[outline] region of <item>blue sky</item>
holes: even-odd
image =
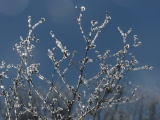
[[[136,83],[141,84],[147,89],[153,89],[156,94],[160,89],[160,53],[159,55],[160,47],[160,6],[159,8],[160,2],[159,0],[109,0],[111,1],[105,0],[0,0],[0,61],[4,60],[8,63],[15,63],[19,60],[18,56],[16,52],[12,50],[14,44],[19,42],[19,36],[27,37],[28,31],[28,27],[27,19],[30,14],[32,17],[32,24],[36,23],[43,16],[47,21],[41,25],[36,29],[34,33],[38,35],[38,37],[41,41],[36,47],[35,52],[37,61],[41,63],[42,73],[47,71],[46,75],[49,75],[49,71],[51,70],[50,61],[47,56],[47,52],[48,48],[51,48],[56,45],[48,33],[52,30],[55,33],[56,37],[61,40],[63,44],[67,46],[70,51],[77,49],[80,51],[84,49],[85,43],[80,32],[76,19],[79,13],[75,6],[85,6],[86,10],[83,14],[83,19],[84,31],[88,34],[90,27],[90,20],[98,20],[100,23],[104,20],[106,11],[109,11],[112,18],[109,24],[105,27],[96,43],[99,50],[103,52],[107,49],[111,49],[111,51],[115,52],[123,47],[122,39],[117,29],[119,25],[124,31],[128,31],[129,28],[133,28],[133,31],[130,35],[128,41],[133,41],[133,35],[136,34],[138,35],[140,41],[142,41],[143,45],[135,49],[134,53],[139,61],[140,65],[150,64],[155,68],[151,71],[144,70],[133,72],[132,78],[128,78],[130,81],[134,80]]]

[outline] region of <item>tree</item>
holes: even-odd
[[[124,85],[123,80],[128,73],[129,72],[142,69],[152,69],[152,66],[146,65],[138,67],[138,61],[132,52],[130,54],[130,50],[141,45],[141,42],[138,40],[137,35],[134,35],[134,42],[131,46],[127,41],[127,36],[131,33],[132,29],[130,28],[127,32],[123,32],[121,28],[117,27],[122,37],[124,45],[122,49],[115,53],[111,53],[110,50],[106,50],[106,52],[102,54],[96,49],[96,41],[103,28],[108,24],[111,19],[108,11],[106,14],[104,21],[100,24],[96,20],[91,20],[91,26],[88,37],[83,30],[82,21],[83,12],[87,9],[83,6],[80,8],[76,7],[80,12],[77,21],[82,35],[86,43],[83,58],[75,61],[76,51],[73,51],[72,54],[68,50],[55,35],[51,30],[50,35],[55,40],[56,46],[52,50],[48,48],[48,56],[52,63],[54,67],[52,75],[52,79],[49,79],[42,74],[38,69],[40,63],[35,62],[33,51],[35,47],[34,42],[39,42],[39,40],[35,34],[33,34],[33,30],[38,26],[46,20],[42,18],[35,24],[31,26],[31,16],[28,17],[28,24],[29,30],[27,38],[20,37],[20,42],[14,46],[14,50],[16,50],[22,60],[17,65],[11,64],[7,64],[3,61],[0,67],[1,71],[0,77],[1,85],[1,96],[2,100],[5,104],[6,112],[6,120],[14,119],[16,120],[25,118],[30,119],[40,120],[45,119],[68,120],[72,119],[79,120],[90,118],[94,119],[98,118],[97,114],[101,114],[105,108],[111,107],[114,105],[130,102],[138,100],[135,96],[138,86],[134,86],[134,90],[130,85],[131,81]],[[97,73],[94,76],[90,77],[90,71],[87,70],[88,65],[93,65],[93,66]],[[35,85],[38,79],[43,81],[46,85],[42,89]],[[11,70],[17,71],[16,77],[10,78],[7,76]],[[72,86],[68,83],[68,79],[74,79],[77,81],[77,85]],[[68,78],[67,75],[71,70],[73,71],[77,71],[78,75],[76,78],[73,74]],[[10,86],[4,84],[5,79],[12,79]],[[54,82],[58,80],[62,87],[56,86],[58,85]],[[114,60],[110,63],[107,63],[108,59]],[[57,58],[56,52],[61,53]],[[58,52],[57,49],[61,50]],[[99,112],[101,109],[101,113]]]

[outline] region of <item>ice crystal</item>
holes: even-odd
[[[82,12],[86,10],[87,9],[83,6],[82,5],[81,10]]]

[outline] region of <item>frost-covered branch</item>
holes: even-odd
[[[77,19],[78,24],[82,35],[86,43],[85,48],[85,52],[82,54],[84,58],[74,61],[78,51],[69,51],[65,45],[61,42],[51,30],[50,34],[54,41],[56,46],[52,49],[48,47],[48,56],[53,64],[53,73],[51,73],[52,79],[49,79],[49,76],[46,77],[45,74],[39,71],[40,63],[35,61],[33,51],[36,43],[40,41],[37,37],[37,35],[33,34],[35,28],[46,20],[42,17],[36,24],[32,25],[31,22],[31,16],[28,17],[28,28],[29,26],[28,36],[24,39],[21,35],[20,42],[15,44],[14,48],[20,56],[21,60],[18,65],[10,64],[6,65],[5,61],[2,61],[0,68],[0,98],[2,98],[5,104],[6,112],[6,119],[9,120],[13,119],[17,120],[21,118],[25,115],[31,119],[37,119],[72,120],[83,120],[88,118],[95,119],[97,114],[99,110],[103,110],[111,107],[114,105],[123,104],[129,102],[133,102],[139,99],[136,95],[139,87],[132,85],[130,81],[126,84],[124,84],[124,80],[128,73],[136,70],[147,69],[151,70],[153,66],[146,65],[138,67],[138,61],[133,53],[129,52],[135,48],[142,44],[138,39],[137,35],[133,35],[133,45],[127,41],[127,36],[131,33],[132,29],[130,28],[127,32],[123,32],[123,31],[119,26],[118,29],[123,39],[122,41],[124,44],[120,50],[114,53],[108,49],[103,53],[97,50],[96,45],[96,41],[104,27],[108,24],[111,19],[109,12],[106,12],[106,16],[102,24],[95,20],[91,20],[91,27],[88,35],[84,32],[82,22],[82,17],[86,9],[83,5],[80,9],[80,13]],[[75,79],[73,74],[74,73],[70,74],[70,78],[66,77],[70,70],[77,71],[78,75]],[[46,84],[41,90],[36,84],[38,82],[42,82]],[[17,72],[16,76],[12,78],[8,73],[12,70]],[[62,57],[58,60],[55,53],[56,53],[59,48]],[[4,81],[7,79],[11,80],[10,86],[5,86]],[[96,68],[97,73],[95,73],[91,78],[89,73]],[[70,85],[70,79],[77,81],[77,85]],[[116,62],[108,63],[108,59],[115,59]],[[91,71],[87,71],[89,64],[93,66]],[[95,56],[90,56],[90,51],[95,52]],[[100,68],[94,67],[94,66],[96,63]],[[61,83],[61,87],[57,84],[57,83]]]

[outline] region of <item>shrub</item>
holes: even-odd
[[[83,5],[80,9],[76,7],[80,12],[77,21],[82,35],[86,43],[86,46],[83,58],[75,62],[76,51],[70,52],[61,42],[55,35],[51,30],[50,35],[55,40],[56,46],[52,49],[48,49],[48,56],[54,66],[54,69],[52,75],[52,79],[49,79],[40,73],[39,69],[40,63],[35,62],[33,51],[35,47],[35,43],[40,42],[36,35],[33,34],[33,30],[39,25],[45,21],[43,17],[35,24],[31,26],[31,16],[28,17],[28,24],[29,30],[27,38],[20,37],[20,42],[14,46],[14,50],[16,50],[22,60],[17,65],[11,64],[6,64],[3,60],[0,67],[1,71],[0,77],[1,85],[1,101],[5,103],[6,116],[5,116],[7,120],[14,119],[18,120],[19,119],[51,119],[60,120],[64,119],[69,120],[71,119],[80,120],[89,118],[96,119],[96,115],[98,111],[114,105],[128,102],[132,102],[139,99],[135,96],[138,86],[133,86],[136,88],[132,90],[129,86],[130,82],[126,84],[122,84],[124,78],[129,72],[142,69],[152,69],[152,66],[145,65],[137,68],[138,61],[132,52],[131,54],[129,50],[138,47],[141,43],[135,34],[133,38],[134,42],[132,45],[127,42],[127,36],[131,33],[132,29],[130,29],[126,32],[123,32],[121,28],[117,27],[122,37],[124,46],[117,53],[111,53],[109,49],[104,53],[100,53],[96,48],[96,41],[100,33],[104,27],[108,24],[111,19],[109,12],[106,12],[106,16],[104,20],[100,25],[96,20],[91,20],[91,27],[88,35],[87,36],[83,30],[82,21],[83,12],[85,11],[85,7]],[[78,76],[74,77],[77,82],[77,85],[71,86],[68,81],[74,78],[73,76],[66,77],[70,70],[78,71]],[[8,72],[12,69],[17,72],[16,77],[10,78],[12,83],[9,86],[9,87],[4,84],[4,80],[9,79]],[[100,67],[91,68],[98,71],[93,77],[88,77],[91,71],[92,70],[86,71],[88,65],[96,65]],[[35,84],[41,80],[47,84],[44,88],[40,88]],[[57,49],[59,49],[62,55],[62,57],[58,60],[56,56]],[[116,62],[107,63],[108,59],[114,59]],[[57,83],[53,82],[58,79],[61,88]],[[130,92],[127,92],[126,87],[129,87]]]

